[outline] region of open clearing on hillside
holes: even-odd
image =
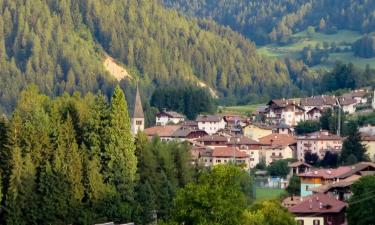
[[[292,39],[297,40],[294,43],[286,45],[281,45],[273,44],[262,47],[258,49],[258,53],[267,57],[274,58],[283,58],[288,57],[294,59],[298,59],[300,56],[300,52],[306,47],[311,46],[314,48],[319,43],[322,47],[324,42],[332,43],[335,42],[339,48],[348,48],[354,42],[361,38],[362,36],[360,33],[352,31],[345,30],[341,30],[337,32],[339,33],[329,35],[317,32],[311,35],[307,35],[307,31],[300,32],[292,35]],[[375,58],[371,58],[369,59],[357,57],[351,52],[341,52],[337,53],[330,53],[327,61],[323,64],[318,65],[311,68],[317,69],[320,68],[331,68],[335,65],[337,61],[341,61],[345,63],[351,62],[359,67],[365,68],[368,63],[372,68],[375,68]]]
[[[270,200],[278,198],[281,194],[285,193],[285,190],[281,189],[277,189],[261,188],[256,188],[256,201],[259,201]]]
[[[224,113],[234,114],[247,115],[250,113],[254,112],[262,104],[255,104],[251,105],[235,106],[223,106],[219,107],[219,111],[220,110]]]

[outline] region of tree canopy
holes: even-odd
[[[350,225],[354,224],[359,225],[372,224],[375,219],[375,213],[373,205],[375,204],[375,200],[373,192],[375,187],[375,176],[364,176],[352,185],[351,190],[353,192],[353,196],[349,200],[349,205],[347,214],[348,216],[348,221]]]
[[[154,215],[161,219],[167,219],[172,208],[171,202],[177,190],[195,179],[196,172],[191,163],[188,144],[182,143],[165,143],[156,138],[150,141],[141,133],[134,139],[130,131],[130,121],[124,92],[117,86],[109,102],[103,95],[94,95],[90,93],[83,97],[77,92],[73,96],[66,94],[52,99],[40,93],[36,86],[31,86],[22,92],[15,110],[9,120],[4,118],[0,118],[0,151],[1,155],[0,180],[0,203],[3,210],[0,211],[0,223],[5,225],[18,224],[76,224],[89,225],[111,221],[118,223],[134,221],[138,224],[147,224],[155,220]]]

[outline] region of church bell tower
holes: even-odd
[[[145,121],[143,109],[141,100],[139,92],[139,88],[137,84],[136,93],[134,104],[134,111],[131,120],[131,127],[132,133],[134,136],[140,131],[144,131],[144,125]]]

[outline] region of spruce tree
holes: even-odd
[[[6,223],[10,225],[12,224],[16,225],[20,225],[37,224],[36,219],[38,215],[37,212],[37,207],[36,203],[37,199],[36,192],[36,169],[32,161],[30,154],[27,154],[24,160],[21,155],[20,149],[16,147],[13,151],[11,176],[10,177],[10,182],[6,199]]]
[[[107,142],[105,146],[104,158],[105,174],[105,179],[115,186],[120,193],[122,194],[123,200],[131,200],[136,172],[137,161],[135,154],[135,148],[133,136],[132,137],[130,126],[130,120],[128,112],[127,103],[123,92],[118,85],[114,91],[111,101],[111,110],[109,116],[109,127],[107,130]]]
[[[72,121],[68,114],[67,121],[60,125],[57,140],[56,153],[54,161],[54,169],[56,173],[62,175],[66,180],[69,187],[67,191],[68,191],[70,199],[66,199],[70,207],[76,207],[81,201],[83,197],[84,191],[82,180],[82,158],[80,153],[75,139],[75,135],[73,126]]]
[[[140,224],[149,224],[154,221],[154,213],[156,212],[155,195],[148,181],[144,182],[146,183],[140,183],[137,185],[137,189],[136,202],[137,202],[134,216],[134,220]]]
[[[367,155],[366,152],[367,151],[366,147],[362,142],[362,138],[358,128],[357,124],[351,121],[348,125],[348,136],[345,140],[343,144],[341,155],[341,163],[348,164],[352,164],[356,162],[367,161],[369,160]]]

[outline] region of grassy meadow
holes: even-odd
[[[322,49],[324,42],[332,43],[335,42],[337,46],[342,49],[346,49],[350,47],[351,44],[361,38],[362,36],[360,33],[352,31],[345,30],[341,30],[334,34],[325,34],[317,32],[310,35],[305,31],[297,33],[292,35],[292,39],[294,40],[291,44],[285,45],[272,44],[258,48],[258,53],[267,57],[272,58],[283,58],[288,57],[294,59],[298,59],[300,56],[300,52],[306,47],[311,46],[314,48],[319,43]],[[330,53],[328,60],[325,63],[312,67],[313,69],[326,68],[332,68],[338,60],[346,63],[352,62],[359,67],[365,68],[368,63],[372,68],[375,68],[375,58],[366,59],[354,56],[353,52],[349,51],[342,51],[344,52]]]

